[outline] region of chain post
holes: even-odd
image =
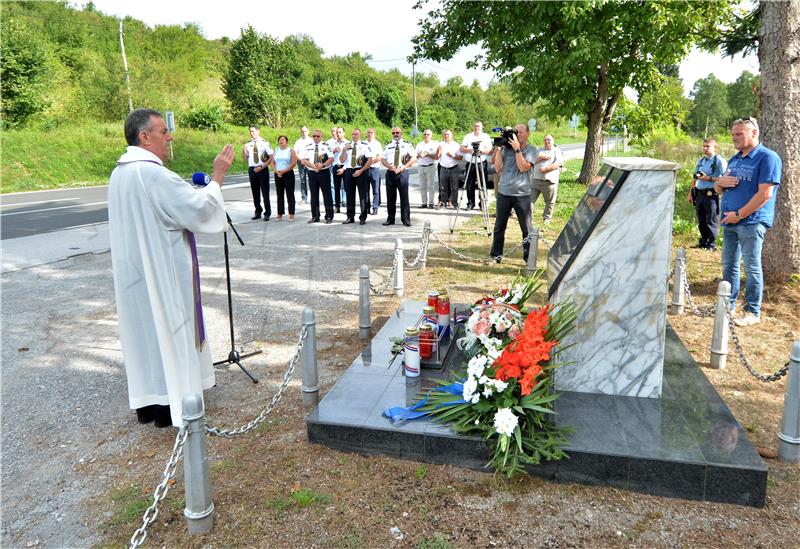
[[[314,310],[308,307],[303,310],[302,317],[302,324],[306,331],[308,340],[306,341],[302,351],[302,388],[304,405],[309,406],[313,406],[319,404],[319,383],[318,368],[316,352],[317,348],[316,341],[316,324]]]
[[[211,496],[211,488],[208,467],[208,459],[204,407],[202,397],[196,394],[189,394],[183,397],[182,406],[182,418],[187,427],[187,437],[184,448],[184,461],[185,503],[184,515],[186,519],[189,534],[204,534],[209,532],[213,526],[215,509]]]
[[[527,263],[527,275],[530,276],[535,272],[537,263],[539,235],[539,227],[532,227],[532,229],[529,233],[528,238],[529,249]]]
[[[370,335],[372,323],[371,322],[369,269],[367,265],[360,266],[359,281],[359,339],[368,339]]]
[[[671,308],[671,315],[682,315],[684,311],[684,287],[686,260],[686,254],[684,248],[679,248],[676,253],[675,265],[673,279],[673,290]]]
[[[786,386],[783,411],[779,435],[779,447],[778,458],[783,462],[796,464],[800,462],[800,340],[795,340],[793,344],[789,362],[789,371]]]
[[[431,231],[431,220],[426,220],[424,224],[422,238],[422,247],[421,254],[419,262],[420,265],[420,269],[425,269],[426,267],[428,248],[430,231]]]
[[[731,291],[729,282],[725,281],[721,281],[718,286],[716,308],[714,320],[710,354],[710,367],[717,369],[725,369],[728,352],[728,334],[729,330],[728,321],[728,314]]]
[[[394,292],[396,297],[402,297],[404,293],[404,284],[403,271],[404,267],[403,250],[403,243],[402,239],[398,238],[395,245],[395,259],[396,267],[394,273]]]

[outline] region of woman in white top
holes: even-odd
[[[275,177],[278,213],[276,221],[281,221],[284,214],[284,192],[288,205],[288,221],[294,221],[295,207],[295,178],[293,169],[297,163],[297,156],[294,150],[288,146],[288,137],[282,134],[278,139],[278,145],[272,157],[272,167]]]

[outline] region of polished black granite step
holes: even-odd
[[[551,480],[609,486],[661,496],[739,504],[761,507],[765,502],[768,469],[743,430],[672,329],[668,325],[662,398],[654,399],[571,392],[563,392],[555,402],[557,424],[575,430],[565,450],[570,458],[530,467],[530,472]],[[479,437],[457,435],[446,425],[424,418],[393,425],[381,412],[387,407],[414,404],[421,389],[433,387],[436,380],[464,362],[459,352],[444,371],[424,370],[419,378],[404,377],[400,358],[390,365],[391,337],[401,333],[421,315],[422,302],[406,302],[388,321],[307,418],[308,441],[346,451],[382,455],[482,469],[490,457],[490,447]]]

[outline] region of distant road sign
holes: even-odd
[[[579,119],[577,114],[573,114],[569,122],[569,127],[575,129],[578,127]]]
[[[175,119],[173,111],[165,111],[165,121],[169,132],[175,132]]]
[[[535,118],[531,118],[528,122],[528,125],[530,129],[531,132],[536,131],[537,120]]]
[[[416,125],[412,125],[412,128],[410,132],[410,136],[413,138],[415,138],[420,135],[421,135],[421,133],[418,129]]]

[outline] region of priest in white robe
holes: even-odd
[[[220,233],[226,229],[226,215],[221,189],[224,177],[233,162],[233,148],[227,144],[214,160],[212,181],[204,188],[195,187],[164,166],[172,138],[160,114],[152,109],[138,109],[130,114],[124,126],[128,150],[122,155],[110,177],[108,202],[110,241],[120,335],[128,385],[129,404],[137,413],[142,423],[155,419],[157,426],[182,425],[182,398],[189,393],[200,394],[215,384],[210,348],[205,339],[194,238],[194,233]],[[159,409],[167,417],[149,416],[141,412]]]

